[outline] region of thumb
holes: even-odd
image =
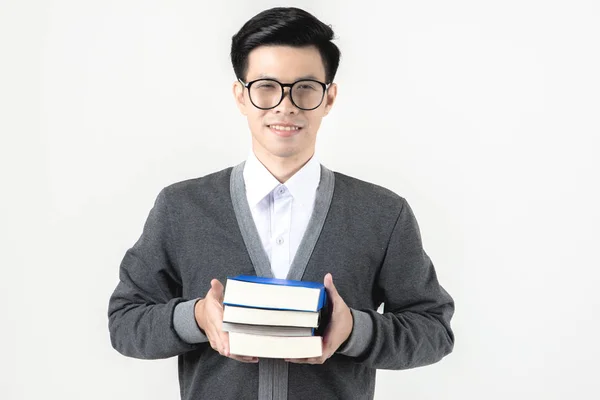
[[[211,282],[211,290],[218,301],[221,302],[223,301],[224,289],[224,288],[220,281],[216,279],[212,279]]]
[[[324,285],[328,293],[332,300],[332,302],[334,302],[340,297],[338,292],[333,282],[333,279],[331,273],[327,273],[324,279]]]

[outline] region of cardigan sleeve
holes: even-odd
[[[454,312],[454,300],[439,283],[432,261],[423,249],[420,232],[414,213],[406,201],[402,198],[402,205],[390,238],[377,282],[376,292],[380,301],[384,303],[384,313],[380,314],[373,310],[352,310],[355,323],[350,338],[339,353],[355,357],[356,361],[374,368],[383,369],[405,369],[428,365],[437,362],[453,351],[454,337],[450,322]]]
[[[119,281],[109,300],[108,313],[110,338],[113,347],[123,355],[143,359],[159,359],[172,357],[198,348],[204,343],[189,343],[180,335],[182,326],[175,326],[175,317],[188,317],[188,322],[194,316],[180,313],[191,310],[189,306],[194,300],[181,298],[182,287],[180,275],[176,264],[177,260],[174,240],[169,213],[166,187],[159,193],[145,223],[142,234],[137,241],[125,254],[119,267]]]

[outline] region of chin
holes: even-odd
[[[254,145],[258,145],[264,152],[274,157],[285,158],[296,157],[313,152],[314,150],[314,144],[311,146],[306,143],[282,143],[282,141],[277,138],[273,138],[269,136],[260,138],[254,137]],[[268,132],[271,136],[272,133]]]
[[[288,158],[296,156],[301,153],[295,149],[283,149],[277,148],[279,149],[267,149],[268,153],[276,157],[283,158]]]

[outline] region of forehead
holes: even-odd
[[[261,46],[254,49],[248,54],[248,61],[247,80],[250,81],[256,79],[268,77],[277,79],[283,82],[291,82],[299,79],[312,77],[314,79],[325,81],[325,69],[318,49],[314,46],[301,47],[281,46],[272,45],[274,46]]]

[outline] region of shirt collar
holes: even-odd
[[[304,166],[285,182],[285,184],[295,201],[297,201],[303,207],[311,207],[316,195],[316,190],[320,181],[321,171],[320,164],[314,154],[313,156]]]
[[[258,159],[252,150],[250,153],[244,167],[243,174],[246,190],[247,198],[250,208],[254,207],[276,188],[281,184]],[[320,163],[314,154],[311,159],[298,171],[290,178],[284,184],[288,189],[294,200],[298,201],[302,207],[310,207],[315,197],[317,188],[320,181],[321,172]]]
[[[256,157],[253,151],[251,151],[244,166],[243,174],[246,190],[247,197],[250,208],[252,208],[256,205],[275,188],[281,184]]]

